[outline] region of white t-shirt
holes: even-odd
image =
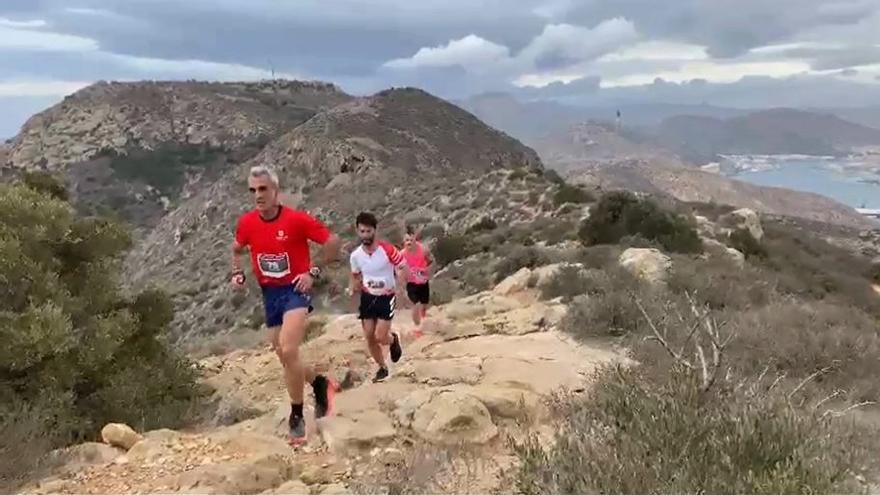
[[[405,259],[402,253],[391,244],[385,241],[378,241],[378,248],[371,253],[367,252],[362,244],[350,254],[351,269],[353,274],[362,274],[362,291],[374,295],[385,295],[394,294],[396,283],[395,268],[405,264]]]

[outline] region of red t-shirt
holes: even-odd
[[[239,220],[236,232],[236,240],[239,245],[249,247],[254,272],[261,286],[279,286],[291,284],[296,276],[308,271],[311,266],[308,240],[321,244],[326,243],[331,234],[328,228],[321,222],[305,212],[282,206],[279,214],[275,219],[268,221],[261,217],[257,209],[243,215]]]

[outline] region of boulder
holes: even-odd
[[[314,465],[304,468],[299,478],[301,482],[308,486],[315,485],[326,485],[333,482],[333,475],[330,469],[317,465]]]
[[[657,249],[649,248],[629,248],[620,255],[619,260],[620,266],[639,278],[650,283],[664,283],[672,266],[672,262],[670,258]]]
[[[390,443],[396,437],[396,431],[389,416],[378,410],[365,410],[352,417],[338,416],[322,420],[320,431],[324,441],[332,450],[340,452],[368,449],[376,446]]]
[[[525,291],[528,287],[529,280],[532,275],[532,270],[528,268],[524,267],[506,278],[497,285],[493,290],[494,293],[500,295],[509,295]]]
[[[256,494],[272,489],[291,479],[295,475],[297,466],[291,462],[289,458],[278,455],[272,455],[257,458],[243,463],[226,463],[203,466],[179,475],[172,484],[173,488],[178,491],[187,493],[220,494],[232,493],[241,494]]]
[[[481,385],[474,388],[471,393],[485,405],[493,418],[516,419],[526,419],[534,422],[539,416],[541,398],[537,394],[524,390],[513,388],[490,385]]]
[[[484,404],[474,397],[468,394],[452,391],[440,391],[430,400],[419,408],[415,413],[413,417],[412,427],[416,434],[428,441],[439,444],[454,445],[462,443],[482,444],[494,438],[498,433],[498,429],[492,421],[490,413]]]
[[[482,360],[478,358],[468,357],[446,359],[430,360],[421,359],[412,363],[412,372],[416,381],[433,386],[441,386],[459,383],[476,384],[482,376],[480,368]]]
[[[742,208],[732,212],[727,216],[736,228],[744,229],[748,230],[755,239],[760,241],[763,237],[764,233],[759,215],[754,210],[746,208]]]
[[[745,256],[741,252],[722,243],[714,239],[708,238],[702,238],[705,251],[713,256],[723,257],[731,261],[736,267],[743,268],[745,265]]]
[[[127,456],[129,460],[147,463],[154,462],[161,458],[173,455],[175,451],[175,446],[181,445],[182,434],[172,430],[163,429],[145,433],[142,440],[138,441],[128,452]]]
[[[129,426],[121,423],[110,423],[103,428],[101,433],[104,443],[127,450],[143,438]]]
[[[60,461],[67,466],[77,466],[101,464],[108,464],[125,452],[116,447],[102,443],[90,442],[81,444],[72,446],[60,452]]]

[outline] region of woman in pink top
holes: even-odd
[[[408,297],[413,304],[412,313],[412,319],[417,328],[415,332],[417,336],[421,333],[421,324],[427,315],[427,310],[430,300],[430,289],[429,284],[430,270],[433,260],[427,248],[417,240],[414,230],[411,226],[407,226],[404,241],[404,248],[402,252],[409,270],[406,289]]]

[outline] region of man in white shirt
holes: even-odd
[[[379,367],[373,381],[378,382],[384,381],[389,375],[384,355],[383,346],[388,346],[392,362],[398,362],[402,355],[402,350],[399,335],[395,332],[390,332],[395,310],[397,282],[397,268],[401,268],[399,276],[405,281],[408,273],[403,254],[389,242],[376,239],[377,219],[372,213],[361,212],[356,219],[356,227],[361,243],[350,255],[351,273],[350,295],[359,294],[359,316],[370,353]]]

